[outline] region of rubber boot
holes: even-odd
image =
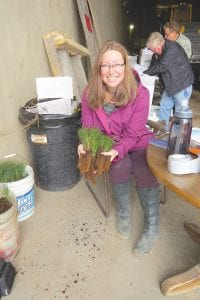
[[[149,254],[152,252],[154,242],[158,235],[159,212],[159,188],[148,189],[146,188],[137,188],[137,192],[144,214],[144,227],[142,235],[138,242],[136,246],[133,250],[133,254],[136,256],[141,256]]]
[[[130,202],[130,198],[131,182],[126,182],[128,183],[118,184],[112,184],[112,188],[114,195],[116,199],[117,205],[116,227],[118,235],[123,239],[128,239],[130,235],[131,227],[130,217],[131,209]]]

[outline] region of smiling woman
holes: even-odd
[[[151,252],[154,240],[158,233],[159,198],[158,183],[156,179],[148,167],[146,160],[146,149],[150,139],[153,137],[153,133],[146,128],[146,124],[149,110],[149,92],[139,83],[139,78],[131,68],[129,63],[128,54],[125,48],[120,44],[114,41],[107,41],[100,50],[97,56],[88,85],[83,93],[82,102],[82,127],[87,128],[97,128],[106,135],[110,137],[114,142],[111,149],[106,151],[104,150],[101,154],[110,157],[111,167],[109,171],[109,178],[117,204],[117,216],[116,229],[118,234],[121,238],[125,239],[130,236],[131,226],[131,211],[130,196],[132,176],[134,176],[136,183],[138,196],[144,211],[145,222],[144,227],[144,231],[133,252],[136,256],[147,254]],[[78,149],[79,157],[87,153],[83,144],[79,144]],[[94,169],[94,173],[99,171]]]
[[[118,85],[121,83],[124,78],[125,63],[124,62],[121,53],[115,50],[109,50],[104,53],[102,57],[102,61],[101,65],[100,76],[102,80],[106,87],[106,89],[114,94],[117,89]]]
[[[109,41],[105,43],[100,52],[98,53],[96,61],[90,77],[89,83],[87,88],[88,100],[91,106],[95,108],[99,107],[99,105],[103,105],[106,93],[108,92],[112,93],[112,98],[115,98],[116,105],[120,106],[126,103],[130,100],[132,91],[135,95],[137,88],[137,84],[128,60],[128,54],[125,48],[118,43],[113,41]],[[120,95],[123,88],[123,97]]]

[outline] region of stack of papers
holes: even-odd
[[[72,114],[72,110],[71,99],[60,98],[58,99],[50,99],[52,100],[46,99],[42,102],[38,102],[37,107],[39,115],[40,114],[55,114],[70,115]]]

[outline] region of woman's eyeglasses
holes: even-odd
[[[125,63],[121,64],[118,63],[113,65],[107,64],[103,64],[101,65],[101,69],[106,72],[107,70],[108,72],[111,68],[116,71],[122,71],[120,70],[124,67]]]

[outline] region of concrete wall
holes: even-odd
[[[55,30],[66,33],[74,38],[79,43],[84,44],[84,35],[80,19],[75,0],[0,0],[0,22],[1,26],[0,35],[1,44],[0,51],[0,68],[1,72],[0,89],[0,156],[11,153],[16,153],[22,156],[29,161],[30,159],[30,151],[26,139],[26,132],[18,120],[18,116],[19,108],[24,105],[27,101],[36,96],[35,78],[43,76],[51,76],[51,72],[49,66],[42,39],[42,35]],[[104,41],[108,39],[115,39],[123,43],[125,42],[126,26],[124,26],[124,13],[121,7],[121,0],[93,0],[93,6],[94,14],[100,38]]]

